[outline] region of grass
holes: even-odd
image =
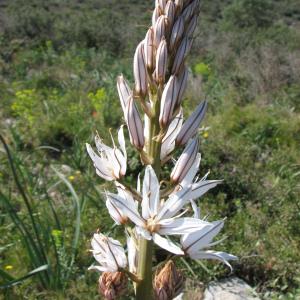
[[[86,270],[93,260],[88,250],[90,237],[98,229],[120,235],[119,228],[114,226],[106,211],[101,191],[112,187],[96,176],[85,152],[84,143],[91,141],[95,130],[109,143],[108,128],[116,128],[123,123],[115,86],[116,76],[122,72],[132,83],[131,66],[134,47],[142,37],[150,15],[150,5],[139,1],[111,1],[99,0],[58,2],[53,0],[46,2],[36,0],[29,3],[16,0],[1,2],[0,23],[0,125],[4,143],[0,148],[0,284],[4,299],[97,299],[97,274]],[[201,99],[208,98],[209,109],[200,134],[202,158],[200,174],[211,171],[210,178],[224,179],[224,183],[200,200],[203,215],[209,214],[213,218],[227,218],[224,234],[229,236],[218,248],[235,254],[241,258],[234,266],[234,274],[244,279],[257,290],[264,299],[296,299],[300,296],[299,252],[300,242],[299,237],[300,205],[299,201],[300,151],[300,100],[299,80],[300,14],[296,0],[268,1],[255,0],[258,9],[244,11],[250,0],[233,1],[203,1],[200,21],[189,64],[191,75],[184,105],[190,112]],[[229,270],[214,262],[203,262],[201,266],[188,260],[179,264],[188,277],[203,283],[229,275]],[[141,169],[136,156],[128,162],[132,183]],[[46,268],[28,278],[29,272],[40,267]],[[261,9],[270,3],[269,10]],[[128,147],[129,157],[133,151]]]

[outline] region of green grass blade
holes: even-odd
[[[41,272],[46,271],[48,269],[48,265],[43,265],[33,270],[24,276],[20,278],[16,279],[13,280],[6,284],[0,286],[0,289],[5,289],[9,288],[18,284],[20,284],[25,280],[35,275],[40,273]],[[4,271],[0,272],[0,273],[1,274]]]

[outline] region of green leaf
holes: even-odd
[[[45,271],[48,269],[48,265],[43,265],[33,270],[26,275],[20,278],[16,279],[15,279],[10,275],[6,272],[2,270],[0,270],[0,275],[3,277],[10,278],[11,281],[6,284],[0,286],[0,289],[4,289],[9,288],[16,285],[20,284],[25,280],[37,274],[38,273]]]

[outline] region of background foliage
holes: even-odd
[[[9,147],[0,146],[0,235],[0,278],[1,292],[6,299],[97,299],[97,274],[85,271],[93,260],[89,252],[89,239],[97,228],[105,232],[119,232],[106,213],[101,192],[106,184],[95,175],[84,149],[84,143],[91,140],[96,130],[110,143],[107,128],[115,129],[123,122],[115,86],[116,76],[123,72],[132,83],[131,66],[135,46],[142,38],[151,16],[152,2],[127,0],[45,1],[1,0],[0,5],[0,117],[1,134]],[[300,295],[300,231],[299,227],[300,215],[299,188],[300,163],[300,9],[298,0],[217,0],[202,2],[200,20],[189,64],[191,74],[185,102],[186,109],[191,111],[201,99],[208,98],[209,108],[201,135],[202,160],[200,174],[211,169],[211,178],[224,179],[224,183],[201,200],[202,214],[218,218],[228,217],[224,233],[229,237],[219,248],[239,256],[240,260],[234,265],[234,273],[255,287],[265,299],[297,299]],[[214,262],[195,264],[187,260],[180,265],[189,277],[205,282],[228,275],[229,271],[221,265]],[[131,179],[135,178],[141,168],[136,156],[129,161]],[[26,275],[36,269],[36,274]]]

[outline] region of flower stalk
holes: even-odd
[[[124,227],[127,243],[127,253],[120,242],[100,233],[95,234],[92,240],[92,252],[98,264],[89,268],[103,273],[99,280],[99,292],[107,299],[115,299],[126,292],[127,279],[132,280],[137,300],[172,299],[182,288],[183,278],[176,268],[176,257],[187,256],[193,259],[217,259],[230,266],[227,260],[233,260],[237,257],[223,252],[206,249],[223,241],[212,241],[223,227],[223,221],[209,222],[200,218],[200,211],[196,200],[222,181],[216,180],[206,180],[208,173],[199,180],[197,174],[201,159],[198,134],[200,124],[206,112],[207,102],[202,102],[185,122],[183,119],[183,110],[181,105],[188,80],[188,72],[185,61],[192,44],[192,35],[196,28],[199,10],[199,0],[156,0],[152,20],[152,25],[148,30],[144,40],[139,43],[135,52],[133,62],[134,85],[133,89],[122,75],[118,77],[117,87],[130,141],[140,155],[141,161],[145,166],[144,176],[141,184],[139,175],[136,189],[126,183],[127,155],[122,126],[118,133],[118,148],[113,141],[113,147],[106,146],[100,138],[96,138],[97,154],[88,143],[87,150],[96,170],[96,174],[106,180],[114,182],[117,193],[106,192],[106,206],[110,215],[117,225]],[[163,264],[160,273],[153,274],[153,260],[154,244],[171,253]],[[163,178],[161,171],[162,166],[170,162],[176,149],[186,146],[177,160],[169,177]],[[166,186],[162,188],[160,182]]]

